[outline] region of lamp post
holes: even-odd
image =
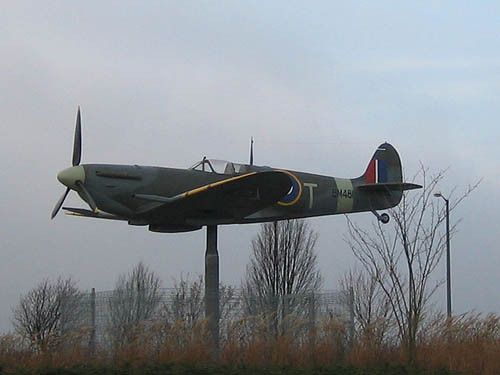
[[[446,205],[446,242],[447,248],[446,246],[447,281],[447,317],[451,319],[451,287],[450,252],[450,236],[449,213],[449,200],[444,197],[440,192],[435,192],[434,195],[436,197],[441,197],[445,201]]]

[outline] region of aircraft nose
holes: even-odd
[[[83,166],[75,166],[62,170],[57,176],[58,180],[64,185],[72,189],[76,189],[76,181],[81,181],[83,184],[85,181],[85,172]]]

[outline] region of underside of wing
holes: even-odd
[[[233,219],[239,219],[258,211],[275,203],[284,197],[292,186],[289,176],[285,173],[280,171],[264,171],[251,173],[234,177],[219,181],[170,197],[142,194],[135,195],[136,198],[161,204],[142,213],[141,216],[146,216],[154,221],[203,220]]]
[[[122,220],[126,221],[129,219],[123,217],[103,212],[100,211],[96,212],[89,210],[80,208],[64,207],[63,208],[64,209],[67,215],[85,217],[98,218],[102,219],[115,220]]]

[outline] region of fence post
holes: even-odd
[[[90,301],[91,322],[90,341],[90,357],[94,359],[96,347],[96,295],[95,288],[91,288]]]
[[[311,292],[309,296],[308,306],[309,314],[309,329],[310,335],[309,333],[311,351],[314,355],[314,351],[316,340],[316,329],[315,325],[316,321],[316,296],[314,292]]]
[[[354,327],[355,323],[354,304],[354,290],[351,286],[349,289],[348,296],[349,318],[349,350],[352,350],[354,343],[354,339],[355,331]]]

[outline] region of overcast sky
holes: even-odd
[[[60,214],[51,222],[48,215],[65,188],[55,179],[58,172],[70,165],[76,106],[82,107],[83,143],[82,163],[113,163],[187,167],[205,156],[247,163],[249,138],[255,137],[255,163],[342,177],[356,177],[363,172],[377,145],[388,140],[399,150],[407,176],[415,174],[421,162],[435,172],[450,167],[441,189],[446,196],[454,186],[459,192],[482,177],[484,182],[452,215],[453,222],[462,219],[452,243],[453,311],[500,312],[499,284],[500,143],[499,139],[500,79],[500,3],[460,1],[342,1],[189,1],[11,1],[0,4],[0,254],[0,332],[11,330],[11,311],[21,296],[43,279],[72,276],[83,289],[111,290],[118,276],[142,260],[160,275],[166,288],[183,274],[194,278],[204,272],[205,231],[181,234],[159,234],[121,223],[70,217]],[[335,289],[341,274],[356,263],[343,239],[347,225],[343,215],[310,220],[319,237],[317,251],[326,289]],[[219,236],[221,281],[238,287],[250,255],[250,242],[259,225],[220,227]],[[350,216],[368,226],[375,218],[370,213]],[[444,286],[436,293],[437,308],[444,309]],[[67,205],[85,207],[74,193],[69,194]],[[444,275],[444,263],[436,270]]]

